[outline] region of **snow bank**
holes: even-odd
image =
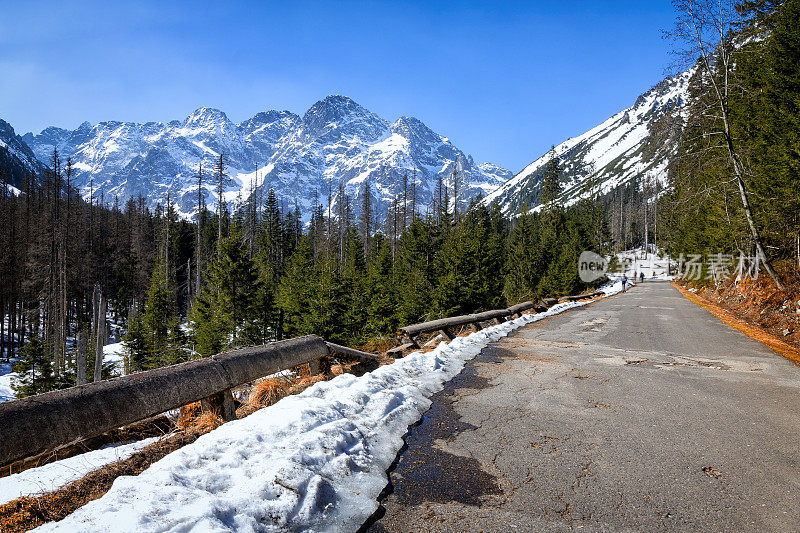
[[[148,445],[158,440],[159,436],[139,441],[123,444],[111,444],[103,448],[34,468],[9,476],[0,478],[0,504],[6,503],[22,496],[33,495],[53,491],[71,482],[81,478],[90,472],[103,466],[128,457]]]
[[[108,365],[111,366],[112,375],[124,375],[124,352],[125,348],[122,342],[111,343],[103,347],[103,360],[104,366]]]
[[[243,419],[227,423],[159,461],[136,477],[119,477],[105,496],[84,506],[61,522],[46,524],[35,531],[117,531],[144,532],[181,531],[275,531],[279,530],[354,531],[378,508],[377,497],[387,483],[386,472],[402,445],[408,426],[417,421],[432,403],[428,398],[461,371],[466,361],[474,357],[487,345],[521,326],[590,302],[566,302],[537,315],[528,315],[439,345],[429,353],[417,352],[358,378],[348,373],[315,385],[300,394],[286,398]]]
[[[9,401],[15,399],[15,393],[12,387],[12,380],[16,379],[17,374],[12,371],[12,365],[9,363],[0,363],[0,402]]]
[[[613,295],[622,292],[622,280],[618,279],[600,287],[599,290],[607,296]],[[628,279],[627,286],[631,287],[634,285],[632,281]]]

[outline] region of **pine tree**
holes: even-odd
[[[20,353],[20,361],[12,368],[18,375],[12,386],[18,398],[39,394],[53,390],[56,384],[56,380],[53,371],[52,362],[46,345],[36,336],[32,336]]]
[[[556,207],[558,199],[561,193],[561,169],[558,158],[553,156],[544,166],[541,182],[540,204],[544,205],[546,210]]]
[[[169,364],[173,364],[181,360],[181,352],[174,342],[176,331],[179,327],[179,320],[177,314],[175,292],[167,285],[167,276],[162,261],[158,260],[156,264],[147,293],[142,319],[147,331],[147,348],[148,358],[144,363],[144,368],[153,368]]]
[[[366,303],[366,321],[364,327],[364,337],[372,337],[393,334],[397,329],[398,325],[397,310],[397,297],[393,271],[393,263],[390,248],[382,235],[377,235],[373,243],[373,248],[368,267],[364,293],[364,299]]]
[[[141,371],[148,367],[151,359],[148,344],[148,331],[141,313],[135,312],[128,318],[127,331],[122,341],[125,351],[125,356],[127,360],[127,368],[130,373]]]
[[[238,235],[235,234],[222,240],[217,254],[211,262],[207,275],[207,283],[203,288],[190,317],[190,322],[196,339],[196,351],[202,356],[212,355],[232,345],[247,345],[260,339],[259,328],[253,312],[259,288],[258,275],[255,265]]]
[[[365,259],[370,255],[372,235],[373,221],[371,189],[368,179],[365,179],[362,194],[362,202],[360,224],[361,239],[363,244],[363,255]]]

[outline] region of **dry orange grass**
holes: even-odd
[[[320,374],[313,376],[307,376],[303,377],[293,384],[289,390],[289,394],[297,394],[312,386],[312,385],[321,381],[325,381],[325,375]]]
[[[310,366],[310,364],[305,364],[298,366],[295,370],[296,375],[300,377],[301,378],[306,377],[311,375]]]
[[[208,411],[206,412],[202,412],[193,422],[192,427],[202,433],[207,433],[218,427],[224,423],[223,419],[216,413]]]
[[[184,430],[194,425],[195,420],[201,415],[201,405],[199,401],[180,408],[177,423],[178,428]]]
[[[248,404],[262,407],[271,405],[275,403],[286,395],[288,391],[288,387],[285,380],[273,378],[268,378],[257,381],[248,398]]]

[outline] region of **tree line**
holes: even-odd
[[[690,84],[691,98],[685,109],[686,119],[675,162],[670,170],[670,189],[661,199],[662,226],[671,254],[726,254],[759,257],[762,266],[781,289],[783,276],[772,268],[773,263],[785,268],[800,269],[800,68],[800,0],[759,0],[737,1],[707,0],[702,2],[677,1],[678,25],[675,35],[686,45],[684,50],[696,65]]]
[[[54,153],[49,169],[40,177],[29,176],[19,196],[2,189],[0,236],[8,252],[1,259],[0,308],[3,317],[0,335],[0,353],[6,361],[15,355],[19,397],[105,378],[110,371],[102,360],[102,348],[111,337],[124,339],[124,372],[135,372],[206,356],[232,347],[257,344],[312,333],[333,341],[355,345],[392,334],[402,325],[455,314],[492,309],[532,298],[573,293],[585,288],[577,276],[576,261],[582,249],[604,250],[611,242],[601,202],[588,199],[566,208],[559,205],[561,169],[554,158],[543,178],[541,200],[545,208],[508,219],[496,205],[454,203],[447,187],[438,185],[433,206],[425,213],[419,212],[413,187],[407,187],[384,214],[375,213],[369,182],[363,188],[358,210],[346,196],[327,206],[315,200],[307,224],[299,208],[281,205],[273,190],[260,191],[229,205],[222,201],[212,214],[199,196],[200,211],[193,222],[179,218],[170,198],[151,212],[141,197],[120,205],[92,194],[83,199],[73,184],[73,164]],[[222,188],[226,174],[222,157],[206,179]],[[199,168],[198,190],[205,178]]]

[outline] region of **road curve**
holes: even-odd
[[[391,477],[393,490],[382,502],[385,514],[364,528],[370,531],[653,531],[665,530],[760,531],[800,531],[800,367],[726,325],[686,299],[667,283],[650,281],[618,296],[530,325],[488,347],[434,398],[433,407],[410,432]]]

